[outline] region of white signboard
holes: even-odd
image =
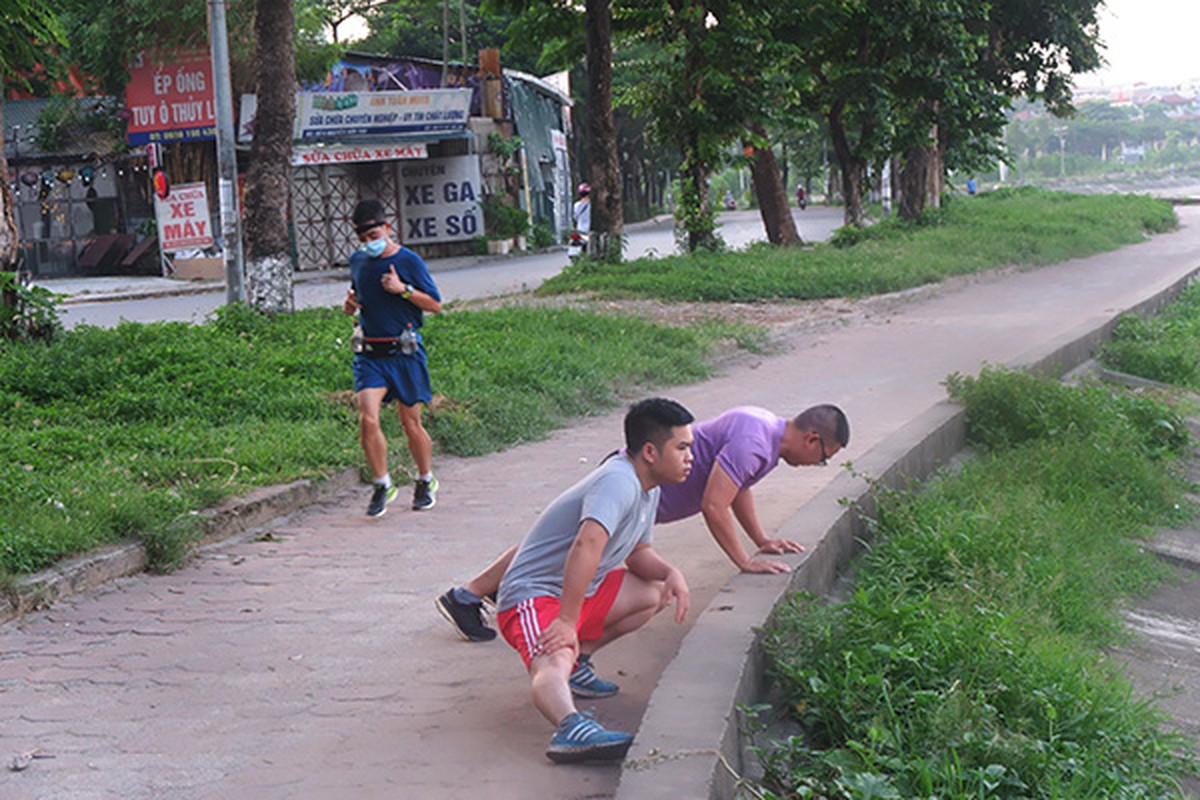
[[[467,125],[472,90],[468,89],[440,89],[396,92],[297,92],[294,139],[337,139],[344,136],[437,133],[464,131]],[[252,142],[257,108],[257,96],[244,93],[241,97],[237,136],[239,143]]]
[[[291,163],[295,166],[309,166],[327,164],[396,160],[425,159],[428,154],[427,144],[423,142],[403,145],[366,145],[362,146],[338,145],[311,147],[293,147]]]
[[[472,90],[468,89],[437,89],[429,90],[358,92],[301,92],[297,94],[297,139],[330,138],[359,135],[404,134],[463,130],[467,127]]]
[[[183,249],[205,248],[214,244],[205,183],[175,185],[165,199],[160,199],[155,194],[154,203],[160,249],[165,252],[172,252]]]
[[[484,234],[483,212],[480,205],[482,183],[478,157],[455,157],[429,159],[400,166],[402,181],[402,211],[403,229],[401,239],[407,245],[414,247],[422,243],[468,240]]]

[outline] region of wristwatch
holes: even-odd
[[[400,298],[406,299],[410,298],[413,293],[416,289],[410,284],[405,284],[405,291],[400,294]]]

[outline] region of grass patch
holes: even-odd
[[[1101,362],[1111,369],[1190,389],[1200,393],[1200,284],[1193,284],[1182,292],[1178,299],[1150,318],[1127,316],[1120,320],[1110,341],[1102,347],[1099,356]]]
[[[808,299],[887,293],[1006,265],[1037,266],[1106,251],[1143,240],[1148,233],[1169,231],[1178,224],[1169,202],[1133,195],[1079,195],[1024,188],[991,192],[969,198],[950,199],[943,208],[929,212],[918,224],[891,220],[862,229],[841,229],[832,241],[803,249],[783,249],[757,245],[741,252],[646,258],[616,265],[587,261],[572,266],[539,286],[541,295],[591,291],[605,297],[643,296],[675,301],[746,301],[779,298]]]
[[[206,325],[124,323],[110,330],[83,326],[48,344],[5,344],[0,370],[0,576],[31,572],[101,544],[133,536],[145,540],[159,568],[178,560],[195,534],[194,512],[252,487],[326,475],[361,461],[351,387],[348,317],[331,308],[268,318],[241,308],[226,308]],[[433,317],[425,328],[434,388],[442,397],[426,418],[440,451],[471,455],[539,438],[568,417],[611,408],[634,387],[659,387],[707,378],[706,354],[719,334],[708,328],[669,328],[624,316],[516,308],[491,311],[461,311]],[[395,414],[384,416],[394,464],[406,464],[408,456]]]
[[[954,379],[950,390],[966,404],[972,439],[986,454],[957,473],[939,476],[918,492],[883,493],[873,544],[857,564],[852,594],[837,606],[799,595],[775,614],[765,641],[785,702],[803,733],[759,748],[770,778],[765,797],[884,798],[1155,798],[1180,796],[1176,778],[1193,769],[1184,741],[1163,731],[1161,713],[1138,697],[1103,649],[1124,635],[1115,615],[1123,599],[1153,587],[1166,572],[1137,542],[1156,525],[1179,520],[1184,483],[1172,467],[1187,438],[1161,442],[1155,419],[1180,422],[1171,410],[1127,414],[1129,398],[1100,388],[1073,389],[1020,374],[986,369],[978,379]],[[1022,401],[1036,387],[1036,400]]]

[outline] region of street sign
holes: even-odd
[[[205,184],[201,182],[174,186],[166,197],[161,199],[155,196],[154,202],[160,248],[164,253],[187,249],[196,249],[208,247],[214,243]]]
[[[205,140],[215,138],[215,114],[213,96],[212,68],[208,50],[162,52],[152,51],[138,56],[130,66],[130,80],[126,88],[126,105],[130,115],[127,128],[127,143],[135,146],[149,143]]]

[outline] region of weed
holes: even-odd
[[[220,309],[206,324],[124,322],[111,330],[82,326],[48,343],[7,343],[0,366],[0,575],[28,573],[103,543],[134,536],[145,541],[157,570],[176,564],[194,540],[193,513],[250,487],[321,477],[360,461],[354,404],[345,400],[350,381],[349,319],[334,308],[271,317],[237,306]],[[704,358],[718,338],[707,330],[665,328],[634,318],[515,308],[492,312],[454,312],[431,318],[425,328],[434,387],[445,399],[428,413],[429,428],[441,450],[462,454],[481,453],[542,437],[566,418],[609,408],[636,387],[654,387],[698,380],[709,374]],[[389,414],[384,422],[399,472],[408,458],[399,421]],[[736,337],[750,342],[754,335],[743,329]]]
[[[546,294],[588,291],[611,297],[644,296],[666,300],[732,302],[778,298],[810,299],[891,292],[1006,265],[1037,266],[1108,250],[1143,240],[1148,233],[1171,229],[1177,222],[1169,203],[1138,196],[1087,196],[1031,190],[989,192],[968,203],[951,203],[916,222],[890,221],[863,228],[841,228],[832,242],[807,248],[754,248],[746,252],[721,252],[719,248],[699,248],[692,255],[637,259],[620,265],[589,264],[586,269],[567,270],[545,282],[537,291]]]
[[[1170,469],[1169,448],[1137,444],[1153,440],[1154,419],[1171,417],[1167,409],[1137,417],[1108,409],[1095,389],[1072,389],[1028,376],[991,370],[977,381],[951,381],[969,414],[989,420],[971,434],[987,446],[986,455],[954,474],[941,474],[918,491],[882,493],[873,544],[859,561],[851,597],[840,606],[798,595],[774,615],[765,640],[773,673],[804,734],[759,746],[771,789],[789,797],[1027,797],[1178,797],[1176,778],[1192,767],[1182,740],[1161,730],[1162,714],[1135,696],[1116,664],[1105,660],[1101,650],[1123,636],[1114,612],[1124,597],[1147,590],[1163,577],[1162,567],[1138,547],[1137,537],[1170,517],[1184,487]]]
[[[1128,315],[1120,320],[1111,340],[1102,347],[1099,356],[1103,364],[1116,370],[1187,388],[1200,392],[1200,284],[1191,284],[1176,300],[1151,318],[1145,319]]]

